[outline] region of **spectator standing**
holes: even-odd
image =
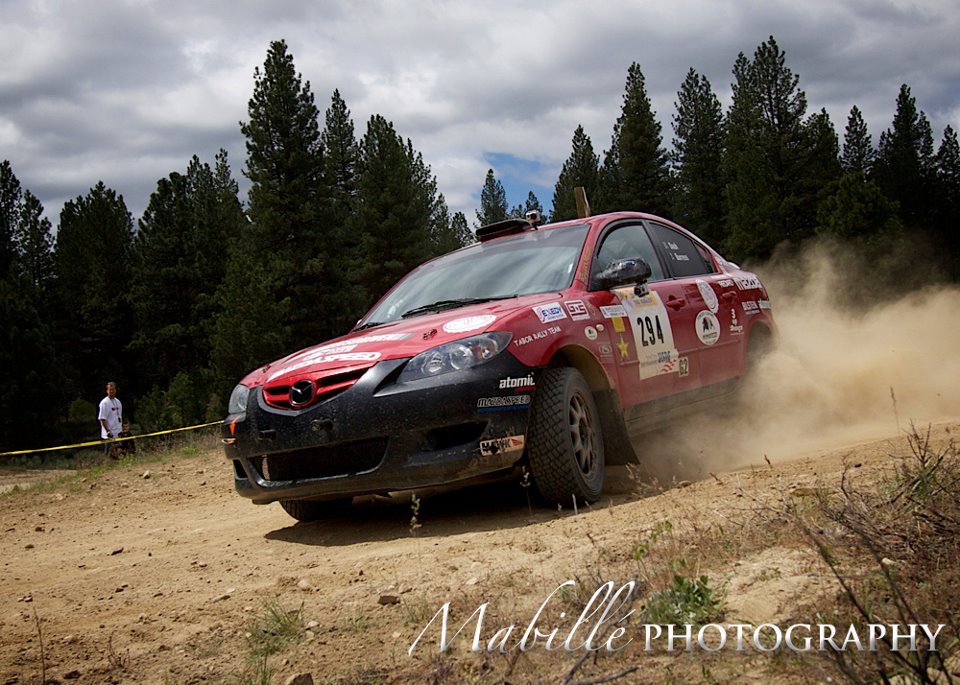
[[[116,396],[116,385],[113,381],[106,384],[106,396],[100,401],[98,417],[101,427],[101,439],[105,441],[111,441],[120,434],[122,426],[122,403]],[[104,442],[104,453],[110,453],[110,442]]]

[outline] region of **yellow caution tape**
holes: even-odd
[[[0,457],[30,454],[35,453],[47,452],[93,446],[101,446],[107,443],[111,444],[131,440],[156,436],[173,433],[192,430],[222,424],[223,420],[182,428],[172,429],[145,434],[140,434],[133,436],[103,440],[99,440],[60,446],[39,449],[4,452],[0,452]]]

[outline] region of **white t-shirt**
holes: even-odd
[[[101,426],[101,439],[107,439],[108,430],[115,437],[121,432],[122,426],[122,403],[115,396],[112,400],[108,395],[100,401],[99,408],[98,419],[105,419],[107,428],[105,429]]]

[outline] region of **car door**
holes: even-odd
[[[708,249],[690,236],[664,224],[648,220],[646,224],[652,241],[666,268],[667,274],[680,289],[688,308],[688,316],[683,325],[691,326],[695,336],[692,342],[698,350],[690,355],[697,359],[697,372],[702,385],[710,385],[737,375],[744,328],[742,321],[738,289],[733,281],[718,269]]]
[[[605,322],[603,334],[608,336],[619,382],[621,401],[625,407],[631,407],[697,387],[699,383],[695,359],[691,357],[697,350],[692,308],[687,305],[681,284],[668,279],[661,260],[653,246],[642,221],[637,220],[615,224],[605,231],[598,241],[591,273],[594,277],[614,261],[640,257],[650,265],[652,273],[645,289],[638,293],[630,286],[596,293]]]

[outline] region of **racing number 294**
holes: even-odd
[[[651,316],[638,316],[636,320],[641,334],[641,342],[643,347],[653,346],[658,343],[663,344],[665,341],[662,327],[658,314]]]

